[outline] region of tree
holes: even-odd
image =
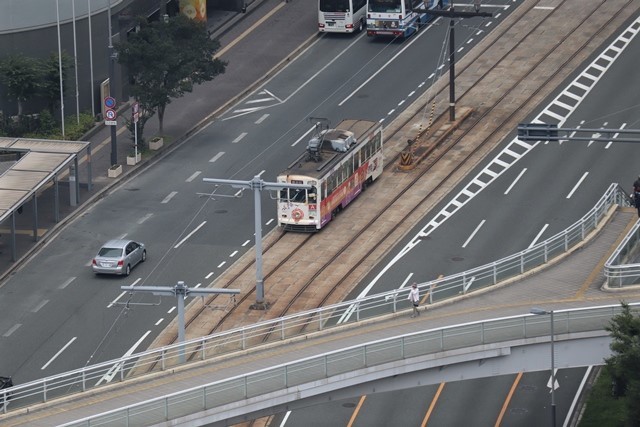
[[[18,112],[18,116],[22,116],[24,102],[28,100],[38,92],[41,83],[42,69],[38,61],[32,58],[20,54],[16,55],[11,55],[5,58],[0,64],[0,78],[7,88],[7,95],[17,101]]]
[[[40,93],[47,100],[47,104],[50,111],[53,114],[57,105],[60,101],[60,68],[57,53],[53,53],[46,59],[42,60],[42,67],[43,73]],[[67,79],[68,71],[73,68],[73,63],[71,57],[65,52],[63,52],[61,57],[62,61],[62,79],[64,83]],[[67,86],[63,84],[63,89],[66,94],[67,91]]]
[[[132,94],[140,103],[141,109],[157,112],[159,121],[159,132],[163,134],[163,120],[166,107],[172,100],[192,91],[194,85],[210,80],[225,72],[226,62],[214,57],[215,52],[219,49],[220,45],[218,41],[209,38],[205,24],[196,22],[181,15],[169,19],[166,23],[162,21],[148,22],[140,19],[140,30],[129,35],[128,40],[114,46],[118,54],[118,62],[127,67],[132,81]]]
[[[640,426],[640,378],[640,316],[633,314],[627,303],[621,301],[622,312],[614,317],[606,328],[613,340],[610,345],[613,355],[605,359],[606,365],[614,381],[614,393],[626,397],[627,406],[626,421],[629,426]]]

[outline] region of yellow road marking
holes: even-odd
[[[519,372],[516,377],[502,407],[501,411],[495,424],[495,427],[500,427],[503,417],[516,389],[519,382],[523,374],[522,372]]]
[[[214,59],[220,57],[235,45],[243,39],[253,31],[260,25],[275,13],[281,8],[285,6],[285,2],[281,2],[278,6],[273,9],[259,20],[252,26],[246,30],[238,37],[231,42],[231,43],[214,55]]]
[[[445,382],[441,382],[435,395],[431,402],[431,403],[427,412],[421,424],[421,427],[425,427],[427,424],[428,420],[430,417],[439,397],[440,396],[445,384]]]
[[[32,236],[33,234],[33,230],[31,229],[16,229],[15,233],[17,234],[24,235],[28,235]],[[43,229],[39,228],[38,230],[37,228],[37,233],[38,237],[42,237],[49,230],[47,229]],[[0,234],[10,235],[11,231],[12,230],[7,229],[0,229]]]
[[[366,398],[366,395],[363,395],[360,399],[360,400],[351,417],[347,426],[348,427],[352,427],[353,424]]]
[[[435,289],[435,285],[433,285],[433,287],[428,290],[422,299],[420,303],[421,305],[425,303],[427,300],[432,289]],[[438,276],[436,280],[440,279],[444,277],[442,274]]]

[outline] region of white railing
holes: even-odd
[[[48,401],[54,398],[88,390],[112,381],[124,381],[144,375],[149,372],[163,370],[178,365],[182,354],[189,355],[186,363],[195,360],[203,360],[223,354],[260,346],[265,343],[288,339],[295,336],[325,329],[341,324],[396,312],[410,307],[407,298],[409,289],[390,291],[350,301],[343,302],[211,335],[97,364],[19,385],[0,391],[0,403],[9,392],[11,396],[10,404],[0,408],[0,412]],[[526,250],[480,267],[419,285],[422,292],[429,291],[429,304],[493,285],[526,272],[569,250],[584,240],[590,232],[596,228],[612,205],[628,205],[627,195],[618,184],[612,184],[591,210],[578,221],[562,232]]]
[[[638,279],[640,276],[640,263],[630,263],[630,261],[636,260],[640,249],[638,245],[640,241],[640,219],[635,224],[605,263],[604,270],[604,274],[607,280],[607,285],[611,287],[621,287],[633,285],[638,285]]]
[[[143,426],[161,423],[205,410],[212,414],[224,410],[224,406],[248,399],[255,401],[257,397],[280,392],[286,392],[289,388],[324,380],[337,375],[426,355],[463,348],[547,336],[551,334],[550,316],[527,314],[434,329],[381,340],[295,361],[196,387],[65,424],[61,427],[74,427],[104,425]],[[554,311],[554,334],[561,335],[604,330],[613,316],[621,312],[621,305]],[[630,304],[633,312],[638,312],[640,304]]]

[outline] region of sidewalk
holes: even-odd
[[[186,141],[190,135],[215,118],[218,114],[253,88],[273,75],[296,51],[316,34],[315,17],[315,8],[309,6],[314,3],[310,0],[301,0],[284,4],[281,0],[255,0],[248,5],[246,13],[226,11],[209,11],[208,26],[211,36],[221,41],[221,50],[239,39],[235,49],[226,50],[221,59],[228,61],[227,71],[212,81],[195,87],[193,92],[173,101],[167,107],[164,122],[164,148],[155,152],[145,152],[140,163],[134,166],[127,165],[126,158],[133,145],[129,133],[124,126],[124,117],[131,117],[130,102],[121,103],[118,110],[117,143],[117,163],[122,166],[123,172],[118,178],[109,178],[106,173],[111,165],[111,128],[102,124],[97,126],[88,133],[84,140],[91,142],[92,155],[90,160],[93,188],[88,192],[87,157],[80,159],[80,204],[74,207],[69,205],[69,188],[64,176],[60,178],[60,222],[54,223],[54,192],[52,186],[38,195],[38,243],[32,238],[34,216],[30,202],[25,206],[22,214],[16,216],[17,237],[16,241],[17,261],[12,262],[7,240],[0,241],[0,280],[4,279],[28,260],[44,244],[95,201],[105,196],[111,188],[149,167]],[[157,115],[146,123],[144,136],[147,140],[159,133]],[[260,40],[277,40],[277,48],[266,51],[261,47]],[[258,36],[246,35],[245,31],[261,19],[265,20],[252,33]],[[250,58],[241,53],[245,51],[256,52]],[[0,225],[4,229],[10,228],[10,222]],[[264,19],[273,9],[274,15]]]

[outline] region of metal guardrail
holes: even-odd
[[[91,389],[114,380],[121,381],[138,377],[152,371],[164,370],[178,365],[181,354],[191,355],[186,363],[192,360],[203,360],[224,354],[326,329],[337,325],[396,312],[409,307],[407,297],[409,289],[390,291],[258,323],[164,347],[150,350],[37,380],[0,391],[0,403],[9,393],[11,397],[9,405],[0,406],[0,411],[5,414],[9,408],[14,409],[48,401],[54,398]],[[550,259],[568,251],[580,243],[596,228],[612,205],[628,206],[627,193],[617,184],[611,184],[593,208],[579,220],[564,231],[528,249],[480,267],[419,285],[422,292],[429,291],[429,303],[433,303],[490,286],[522,274],[545,263]]]
[[[61,427],[74,427],[104,425],[143,426],[160,423],[199,412],[213,409],[244,400],[275,393],[338,375],[417,357],[462,348],[547,336],[551,335],[551,316],[525,314],[440,328],[377,341],[315,356],[196,387],[176,393],[65,424]],[[609,323],[611,318],[622,311],[621,305],[554,311],[553,333],[559,335],[603,330]],[[640,308],[640,303],[630,304],[635,312]]]
[[[640,263],[628,263],[632,260],[636,260],[640,251],[640,218],[607,260],[604,266],[604,273],[608,286],[621,288],[625,286],[638,285],[638,278],[640,278]]]

